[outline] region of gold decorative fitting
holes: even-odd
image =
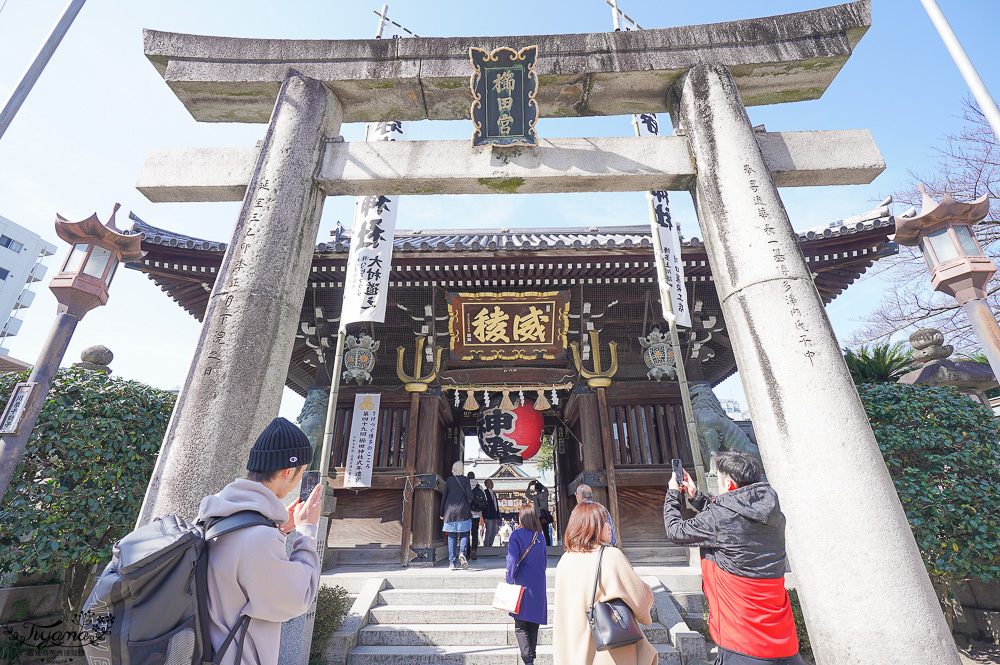
[[[588,386],[592,388],[611,386],[611,379],[616,373],[618,369],[617,344],[614,340],[609,343],[611,362],[610,366],[607,370],[603,370],[599,343],[599,331],[593,330],[589,332],[591,343],[594,371],[584,369],[580,354],[579,343],[574,341],[571,345],[575,365],[581,376],[587,379]]]
[[[412,376],[406,374],[403,369],[403,362],[406,349],[402,346],[397,348],[397,376],[402,381],[407,392],[426,392],[429,384],[436,379],[440,366],[442,350],[440,347],[436,350],[434,366],[431,372],[426,376],[421,376],[423,360],[423,348],[426,340],[423,336],[416,339],[416,356],[414,364],[414,372]]]

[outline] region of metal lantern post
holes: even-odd
[[[919,246],[930,271],[932,289],[955,297],[967,315],[988,359],[995,376],[1000,377],[1000,328],[986,300],[986,285],[998,269],[991,259],[984,255],[973,233],[972,226],[989,214],[990,202],[986,195],[970,203],[960,203],[946,194],[940,202],[934,202],[920,184],[923,197],[922,209],[919,215],[897,218],[895,239],[900,245]]]
[[[122,235],[114,225],[114,214],[120,207],[116,204],[109,222],[104,226],[95,215],[81,222],[72,223],[57,214],[55,225],[57,235],[71,245],[70,253],[49,285],[59,303],[56,319],[27,381],[17,384],[0,419],[0,501],[5,494],[20,460],[61,362],[77,325],[87,312],[107,303],[109,286],[120,263],[138,260],[142,255],[139,236]]]

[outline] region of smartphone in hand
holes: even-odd
[[[672,459],[671,462],[674,474],[675,474],[678,486],[683,488],[684,484],[684,471],[682,461],[678,459]]]
[[[320,475],[320,471],[306,471],[303,475],[300,488],[300,493],[299,495],[300,501],[305,502],[313,490],[319,483]]]

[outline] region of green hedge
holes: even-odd
[[[953,388],[891,384],[865,384],[857,386],[868,417],[928,570],[936,582],[947,584],[971,578],[987,581],[1000,578],[1000,489],[1000,450],[997,420],[991,411]]]
[[[78,369],[59,370],[13,480],[0,506],[0,574],[41,574],[66,581],[65,610],[71,614],[77,611],[93,565],[109,561],[112,544],[133,528],[174,403],[174,395],[137,382],[114,378],[100,372]],[[26,380],[26,373],[0,375],[0,395],[6,400],[16,382]]]

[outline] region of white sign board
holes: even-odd
[[[379,416],[380,394],[357,394],[353,413],[348,454],[345,469],[344,487],[371,487],[371,481],[376,443],[376,436]]]
[[[342,313],[340,327],[356,322],[384,322],[398,203],[399,196],[362,196],[356,199],[353,226],[346,274]],[[366,141],[392,141],[405,139],[405,129],[402,122],[383,122],[368,124]]]
[[[21,382],[16,385],[0,419],[0,434],[15,435],[19,432],[22,419],[31,399],[32,394],[37,386],[38,382]]]
[[[665,271],[667,286],[669,286],[670,302],[677,326],[691,327],[690,312],[687,303],[687,296],[681,252],[681,243],[679,231],[671,216],[668,191],[652,191],[647,193],[651,203],[651,232],[659,235],[663,254],[662,259]],[[638,136],[659,136],[657,114],[642,114],[634,117]],[[670,318],[664,301],[663,312],[664,318]]]

